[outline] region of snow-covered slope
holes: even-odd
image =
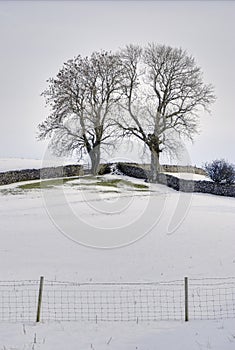
[[[235,235],[235,199],[201,194],[178,193],[164,186],[147,184],[139,180],[109,175],[98,179],[86,178],[65,183],[62,187],[59,183],[45,183],[44,193],[33,184],[23,187],[19,184],[4,187],[0,193],[1,233],[0,264],[1,280],[37,279],[42,275],[51,280],[67,280],[81,282],[122,282],[182,280],[185,275],[190,278],[207,277],[226,277],[235,275]],[[29,325],[0,324],[0,349],[38,349],[42,350],[87,349],[99,350],[160,349],[174,350],[203,349],[231,350],[235,347],[233,320],[222,321],[191,321],[187,324],[176,322],[163,322],[151,324],[81,324],[77,323]],[[130,243],[133,238],[141,238],[134,243],[114,249],[93,249],[78,243],[70,230],[74,229],[71,214],[75,217],[76,230],[84,233],[82,243],[86,243],[86,237],[92,229],[96,237],[103,230],[117,239],[123,230],[130,235]],[[77,236],[78,242],[82,236]]]
[[[167,172],[169,173],[165,173],[176,177],[177,177],[181,179],[190,180],[198,181],[199,180],[204,181],[202,180],[206,181],[210,181],[212,180],[208,177],[204,175],[197,174],[191,173],[173,173]]]
[[[150,185],[135,179],[136,189],[127,184],[127,177],[114,177],[106,176],[108,184],[104,185],[88,177],[86,181],[74,180],[63,185],[51,188],[50,184],[43,193],[39,188],[35,189],[31,184],[29,188],[19,189],[20,184],[4,186],[0,194],[2,253],[0,259],[1,273],[2,279],[34,279],[46,271],[47,278],[86,281],[92,280],[99,281],[141,281],[181,279],[186,275],[194,277],[203,276],[208,277],[234,275],[235,261],[234,245],[235,241],[234,231],[235,225],[235,199],[209,195],[184,193],[180,193],[161,185]],[[135,230],[136,235],[132,236],[130,232],[130,241],[142,237],[133,244],[122,248],[111,250],[90,249],[67,238],[71,233],[62,231],[70,228],[62,224],[70,221],[73,214],[78,225],[88,232],[92,227],[96,233],[100,230],[112,230],[115,240],[124,228],[127,232]],[[125,181],[112,186],[110,178],[121,179]],[[140,183],[149,188],[137,188]],[[77,236],[78,241],[83,238]],[[133,179],[129,178],[131,184]]]
[[[3,172],[13,170],[29,169],[33,168],[37,169],[41,167],[41,165],[42,161],[38,159],[34,159],[18,158],[1,158],[0,161],[0,172]]]
[[[67,350],[153,350],[234,350],[235,344],[234,320],[221,321],[201,321],[185,323],[175,322],[156,322],[152,324],[115,323],[97,323],[99,324],[69,322],[32,325],[12,324],[0,324],[0,345],[2,350]]]
[[[37,159],[17,158],[1,158],[0,161],[0,172],[10,171],[12,170],[33,169],[38,169],[44,167],[56,166],[73,164],[77,164],[77,160],[76,159],[68,158],[61,159],[61,158],[45,161],[47,160]]]

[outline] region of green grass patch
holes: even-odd
[[[100,176],[94,177],[96,176],[85,176],[83,177],[59,178],[44,180],[40,181],[40,180],[33,182],[25,184],[21,184],[16,187],[7,189],[1,189],[0,193],[4,195],[13,194],[13,195],[17,194],[21,194],[27,191],[34,190],[47,189],[51,189],[55,187],[62,186],[68,183],[68,186],[87,188],[92,187],[105,187],[110,189],[102,192],[113,192],[118,193],[118,189],[125,187],[127,191],[135,190],[140,191],[145,191],[149,189],[148,185],[134,183],[130,181],[121,179],[107,179]],[[73,183],[69,183],[75,180],[79,180],[79,179],[83,180],[78,182]],[[99,190],[102,191],[102,189]]]
[[[74,186],[93,186],[110,187],[119,188],[124,186],[134,189],[132,188],[139,190],[147,190],[148,188],[148,186],[143,184],[139,184],[133,183],[130,181],[119,179],[107,179],[99,177],[95,178],[99,181],[86,183],[84,182],[76,184],[71,184]],[[95,179],[93,176],[93,180]],[[85,178],[82,179],[85,180]],[[92,179],[91,177],[90,180]]]
[[[105,194],[110,193],[115,193],[116,194],[121,193],[117,190],[100,190],[99,193],[104,193]]]
[[[98,185],[105,186],[122,187],[124,186],[129,187],[136,189],[147,190],[148,188],[148,186],[143,184],[137,184],[130,181],[119,179],[113,179],[115,180],[102,181],[98,183]]]
[[[72,178],[68,178],[52,179],[40,181],[35,182],[27,184],[19,185],[18,188],[22,190],[31,190],[45,188],[52,188],[56,186],[60,186],[63,185],[68,182],[71,181],[78,179],[80,178],[78,177],[74,178],[74,177]]]
[[[143,189],[141,190],[145,189],[145,190],[149,188],[147,185],[141,184],[133,184],[133,187],[137,189]]]

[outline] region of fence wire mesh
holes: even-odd
[[[171,289],[171,285],[137,284],[83,284],[79,285],[59,285],[59,288],[46,288],[43,297],[42,318],[45,320],[55,319],[53,320],[94,321],[138,321],[173,320],[182,319],[184,298],[182,285]]]
[[[128,321],[141,322],[146,321],[177,320],[184,320],[185,314],[185,289],[184,280],[180,281],[145,283],[80,283],[51,281],[45,280],[42,293],[41,321],[90,321],[94,322],[107,321],[117,322]],[[188,300],[189,320],[199,320],[227,318],[235,318],[235,278],[226,278],[222,279],[189,279]],[[0,281],[0,322],[34,322],[36,318],[39,288],[39,280],[29,281]]]
[[[225,278],[223,279],[216,278],[212,279],[196,279],[190,280],[190,307],[190,319],[196,319],[201,320],[231,318],[235,318],[235,278]]]
[[[12,322],[25,321],[35,321],[35,311],[37,307],[38,289],[39,281],[29,280],[31,281],[0,281],[0,321]]]

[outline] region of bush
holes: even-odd
[[[208,175],[214,182],[219,183],[223,183],[230,184],[234,183],[235,179],[235,168],[233,164],[229,163],[223,159],[219,160],[215,160],[210,163],[206,163],[204,167]]]

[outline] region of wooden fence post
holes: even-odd
[[[40,278],[39,292],[38,297],[37,311],[36,322],[40,322],[41,307],[42,301],[42,296],[43,288],[44,278],[42,275]]]
[[[185,300],[185,322],[188,322],[189,320],[189,311],[188,296],[188,277],[185,277],[184,280],[184,284]]]

